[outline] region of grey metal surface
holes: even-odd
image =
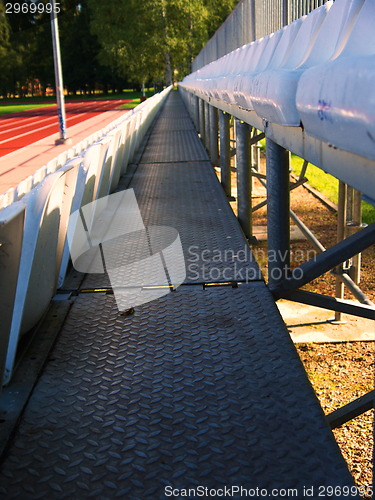
[[[223,191],[209,162],[198,163],[140,164],[129,187],[134,189],[143,219],[146,226],[160,225],[173,227],[179,232],[184,253],[187,273],[185,283],[239,281],[251,281],[261,279],[261,273],[242,232],[235,216],[227,201]],[[87,275],[83,287],[109,286],[109,282],[105,275]]]
[[[231,197],[231,179],[230,146],[230,115],[220,110],[219,113],[220,144],[220,158],[221,180],[222,185],[226,195]]]
[[[267,201],[267,225],[269,260],[268,259],[269,274],[268,278],[270,288],[274,288],[290,278],[290,181],[289,152],[267,137],[266,146]]]
[[[209,106],[210,120],[209,119],[210,127],[209,141],[210,147],[210,155],[211,161],[213,165],[219,165],[219,157],[218,140],[219,134],[218,136],[219,131],[218,118],[218,109],[213,106]]]
[[[318,498],[319,487],[351,485],[351,479],[283,323],[264,283],[254,283],[235,289],[224,287],[202,291],[189,286],[136,309],[134,315],[125,318],[118,313],[113,296],[97,295],[79,297],[74,304],[45,370],[34,391],[12,444],[1,467],[0,492],[5,499],[78,499],[93,498],[166,499],[166,486],[177,488],[240,486],[266,489],[295,488],[298,492],[297,498],[303,498],[304,488],[315,488],[313,498]],[[273,498],[286,497],[281,493]]]
[[[174,109],[181,120],[188,117],[187,112],[178,94],[172,93],[168,99],[152,131],[140,164],[137,169],[129,186],[134,189],[145,226],[171,226],[179,232],[184,253],[186,266],[186,283],[240,281],[250,281],[262,279],[261,273],[214,171],[196,132],[177,129],[179,122],[174,122]],[[110,286],[108,275],[89,275],[84,279],[83,287],[90,288]],[[168,132],[163,134],[154,132],[161,119]],[[199,157],[201,152],[206,161],[186,162],[181,159]],[[147,163],[150,157],[159,159],[162,163]],[[169,162],[172,157],[179,158],[180,162]],[[120,243],[119,248],[119,262],[122,252]],[[172,142],[178,135],[179,142]],[[119,189],[124,186],[120,180]]]
[[[251,152],[250,139],[251,127],[247,124],[236,119],[236,157],[237,179],[237,195],[238,219],[245,234],[249,239],[252,235],[252,188],[251,165]]]
[[[194,126],[192,121],[187,112],[185,105],[176,92],[172,92],[169,97],[168,101],[161,110],[157,119],[152,128],[152,134],[163,133],[173,130],[194,130]]]
[[[160,133],[168,133],[172,130],[191,130],[195,130],[193,123],[189,117],[184,112],[183,116],[178,117],[173,113],[170,117],[171,113],[163,113],[158,119],[154,126],[152,131],[153,135]]]
[[[151,136],[148,143],[147,148],[142,157],[141,163],[156,163],[192,161],[203,161],[208,160],[208,155],[202,144],[198,139],[196,133],[193,129],[189,130],[173,130],[173,129],[163,134],[156,134]]]
[[[160,133],[164,134],[172,131],[194,130],[194,126],[192,121],[183,102],[177,92],[173,92],[169,95],[167,103],[165,103],[152,127],[152,135],[154,136]]]

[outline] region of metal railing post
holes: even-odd
[[[354,197],[353,202],[353,225],[354,231],[358,231],[362,226],[362,216],[361,195],[360,191],[354,190],[353,197]],[[360,283],[361,275],[360,271],[361,269],[361,254],[358,254],[352,258],[352,267],[350,271],[350,274],[353,280],[357,285]]]
[[[199,131],[199,115],[200,117],[199,110],[199,97],[197,96],[193,96],[194,110],[193,120],[196,130]]]
[[[221,179],[221,183],[223,187],[225,193],[229,198],[231,195],[231,181],[230,158],[230,133],[229,129],[230,115],[220,110],[219,113],[220,141],[220,159]]]
[[[205,104],[203,100],[199,98],[199,131],[201,138],[202,142],[205,143]]]
[[[219,152],[218,149],[218,110],[214,106],[210,106],[210,129],[209,138],[210,148],[209,146],[210,151],[211,161],[213,165],[218,165]]]
[[[247,238],[252,238],[252,216],[251,197],[252,187],[251,164],[250,136],[251,130],[251,126],[240,120],[236,119],[236,153],[237,175],[237,195],[238,217],[239,222],[244,233]]]
[[[337,232],[337,241],[339,242],[344,240],[346,236],[346,222],[347,200],[347,185],[343,182],[339,181],[338,209]],[[344,296],[344,284],[337,275],[335,285],[335,297],[341,300]],[[335,321],[341,321],[342,317],[341,312],[335,312]],[[336,269],[336,273],[343,273],[343,264],[340,264]]]
[[[56,146],[67,143],[71,143],[71,139],[67,138],[65,103],[63,81],[59,35],[57,14],[55,0],[51,0],[52,4],[51,19],[51,27],[53,51],[54,66],[55,78],[56,96],[58,112],[58,121],[60,138],[55,141]]]
[[[289,152],[271,140],[267,138],[266,145],[267,199],[268,229],[268,285],[273,288],[285,279],[289,277],[290,259],[290,201],[289,178]]]
[[[204,139],[204,143],[207,150],[210,154],[210,108],[210,104],[206,101],[204,101],[204,105],[205,109],[204,112],[205,124]]]
[[[289,24],[289,0],[283,0],[282,7],[282,25],[285,26]]]

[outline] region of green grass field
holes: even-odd
[[[125,103],[118,108],[120,109],[132,109],[138,105],[141,101],[140,97],[130,100],[132,101],[129,101],[131,102]]]
[[[28,110],[35,109],[43,107],[51,106],[54,105],[50,103],[28,104],[22,104],[24,103],[16,105],[17,104],[7,105],[9,104],[4,105],[0,104],[0,115],[3,115],[11,113],[16,113]]]
[[[73,94],[65,95],[65,100],[69,101],[82,100],[118,100],[122,99],[127,100],[140,99],[142,92],[129,89],[124,89],[121,93],[115,93],[111,92],[107,94],[98,91],[92,94]],[[38,105],[41,104],[52,104],[56,102],[56,98],[53,94],[45,97],[39,96],[20,98],[10,98],[2,100],[0,98],[0,106],[7,105],[28,105],[34,103]],[[150,88],[145,91],[147,97],[151,97],[155,92],[154,88]]]
[[[19,112],[31,109],[35,109],[55,104],[56,100],[55,96],[49,96],[47,97],[28,97],[21,100],[17,98],[0,101],[0,116],[10,113]],[[131,102],[126,103],[121,106],[120,109],[131,109],[140,103],[142,91],[125,90],[121,93],[102,94],[104,93],[69,95],[65,96],[65,101],[86,100],[130,100]],[[151,97],[155,93],[153,88],[145,90],[146,97]]]

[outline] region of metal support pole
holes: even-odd
[[[230,158],[230,140],[229,129],[230,115],[220,110],[219,113],[220,140],[220,159],[221,179],[221,183],[223,187],[225,193],[229,198],[231,195],[231,181]]]
[[[53,51],[54,63],[56,94],[58,113],[58,118],[60,138],[55,141],[56,145],[65,143],[69,140],[67,137],[65,108],[63,88],[63,82],[60,50],[59,37],[58,24],[55,0],[51,0],[52,5],[51,18],[51,27]]]
[[[346,222],[347,200],[347,186],[344,182],[340,181],[339,182],[338,214],[337,229],[337,242],[344,241],[346,234]],[[335,289],[335,297],[339,299],[344,299],[344,283],[336,276]],[[341,263],[335,270],[337,274],[343,274],[343,266]],[[335,321],[342,321],[342,316],[340,312],[335,312]]]
[[[274,288],[285,279],[289,277],[290,259],[290,202],[289,179],[289,152],[271,140],[267,138],[266,145],[267,199],[268,227],[268,282],[270,287]]]
[[[244,233],[247,238],[252,238],[252,217],[251,196],[252,186],[251,163],[250,138],[251,128],[248,124],[240,120],[236,119],[236,153],[237,175],[237,195],[238,217],[239,222]]]
[[[219,154],[218,149],[218,109],[213,106],[210,106],[210,121],[209,119],[210,127],[210,131],[209,138],[210,148],[209,146],[210,151],[211,161],[213,165],[218,165]]]
[[[205,122],[204,143],[206,148],[209,153],[210,151],[210,104],[206,101],[204,101],[205,111],[204,110]]]
[[[283,26],[284,26],[288,25],[289,21],[289,12],[288,14],[289,6],[289,1],[287,0],[283,0],[282,7],[283,11],[282,12],[282,22]]]
[[[205,145],[205,102],[201,99],[199,97],[199,131],[201,138],[202,141]]]
[[[199,97],[197,96],[193,96],[194,108],[194,124],[197,131],[199,131],[200,110],[199,109]]]
[[[359,230],[362,226],[362,213],[361,198],[361,194],[358,190],[353,190],[353,210],[352,223],[350,229],[354,230],[354,232]],[[358,254],[353,257],[352,262],[352,266],[350,270],[350,275],[355,283],[358,284],[360,283],[361,256],[362,254]]]

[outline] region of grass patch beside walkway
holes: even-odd
[[[338,179],[326,173],[319,168],[311,164],[309,164],[307,169],[306,176],[310,185],[329,198],[333,202],[337,204],[338,200]],[[375,222],[375,207],[367,202],[362,201],[362,216],[363,222],[370,224]],[[293,154],[291,156],[291,167],[293,172],[298,176],[300,172],[303,164],[303,159]]]

